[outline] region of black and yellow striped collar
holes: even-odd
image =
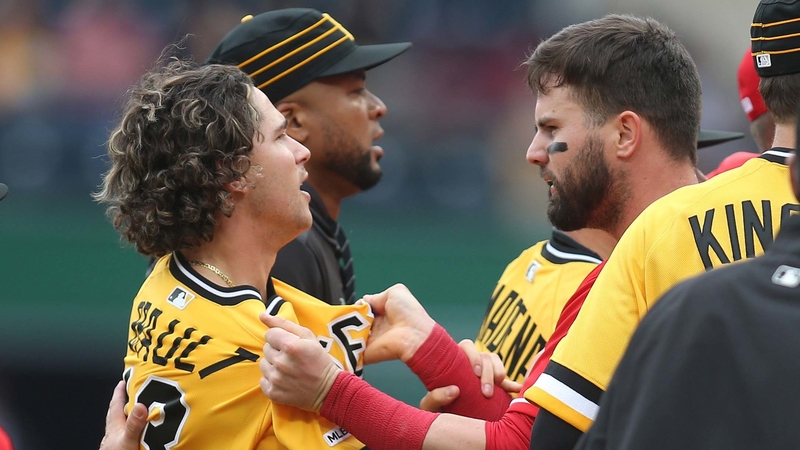
[[[554,228],[550,239],[545,245],[542,250],[542,256],[549,261],[555,264],[564,264],[570,262],[587,262],[597,264],[602,263],[602,258],[590,249],[582,245],[563,232]]]
[[[247,300],[255,299],[264,302],[258,289],[248,285],[229,287],[223,287],[212,283],[193,269],[186,259],[181,253],[176,251],[171,256],[169,262],[169,270],[173,277],[195,292],[199,295],[209,300],[224,306],[232,306]]]
[[[785,165],[788,165],[787,159],[795,153],[794,149],[779,147],[775,147],[770,149],[763,152],[759,158],[764,159],[768,161]]]

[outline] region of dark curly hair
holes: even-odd
[[[260,119],[250,100],[253,85],[249,77],[235,67],[218,65],[199,66],[190,62],[174,60],[168,64],[145,74],[136,86],[129,90],[120,125],[112,131],[107,146],[111,164],[94,199],[108,205],[107,213],[116,229],[142,254],[158,257],[176,250],[195,247],[212,239],[218,212],[230,217],[234,207],[224,186],[245,177],[251,166],[250,155]]]

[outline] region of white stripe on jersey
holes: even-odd
[[[547,242],[546,247],[547,251],[557,257],[564,259],[582,261],[599,264],[603,261],[602,260],[591,256],[573,253],[569,253],[561,251],[552,246],[550,242]]]
[[[231,298],[246,295],[250,295],[260,300],[262,300],[260,293],[252,289],[243,288],[234,292],[224,292],[215,288],[201,279],[195,276],[180,262],[179,258],[173,255],[172,261],[176,263],[179,270],[187,277],[209,292],[217,296],[224,298]]]
[[[517,397],[511,400],[510,404],[523,403],[532,404],[530,401],[525,398],[520,396],[521,397]]]
[[[780,157],[787,158],[793,155],[795,153],[788,152],[784,152],[773,150],[770,150],[763,152],[763,154],[768,155],[772,155]]]
[[[277,316],[279,311],[280,307],[285,300],[279,296],[277,296],[266,306],[266,311],[269,315],[273,316]]]
[[[542,373],[533,386],[538,388],[554,397],[560,401],[566,406],[584,416],[593,422],[597,415],[599,409],[598,405],[580,394],[565,384],[548,374]]]

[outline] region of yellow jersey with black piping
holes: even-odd
[[[599,402],[637,324],[664,292],[679,282],[722,265],[762,254],[772,243],[782,223],[800,210],[791,188],[786,160],[793,152],[789,149],[774,148],[736,168],[699,184],[684,187],[654,202],[632,224],[622,237],[594,285],[569,332],[556,349],[546,369],[525,396],[539,405],[584,432],[590,427],[596,417]]]
[[[324,347],[343,369],[361,375],[363,355],[373,318],[370,308],[367,304],[330,306],[277,280],[271,281],[268,291],[275,291],[266,304],[258,290],[250,286],[222,287],[213,284],[194,271],[181,254],[177,252],[161,258],[133,301],[125,369],[129,399],[128,410],[136,402],[144,403],[150,409],[149,420],[141,441],[142,448],[179,450],[184,449],[360,449],[364,446],[345,430],[314,413],[273,403],[262,393],[259,384],[261,374],[258,362],[263,353],[265,326],[259,319],[259,314],[265,311],[291,320],[311,329]]]
[[[521,383],[526,379],[531,359],[543,349],[553,332],[563,307],[584,279],[602,260],[596,253],[580,244],[564,232],[554,229],[551,238],[537,243],[524,251],[507,266],[497,283],[488,305],[484,319],[475,341],[478,350],[498,354],[505,367],[508,378]]]

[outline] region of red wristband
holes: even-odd
[[[407,365],[420,379],[429,391],[443,386],[458,385],[460,392],[458,398],[449,405],[443,408],[445,412],[485,420],[498,420],[503,416],[511,401],[511,396],[495,385],[494,393],[491,398],[487,398],[482,394],[480,378],[476,376],[467,356],[455,342],[440,325],[436,324],[431,334],[413,356],[408,360]]]
[[[420,410],[412,407],[389,396],[370,386],[367,382],[348,372],[342,370],[335,380],[321,407],[320,415],[344,428],[372,450],[389,449],[412,450],[421,450],[427,432],[438,414]]]

